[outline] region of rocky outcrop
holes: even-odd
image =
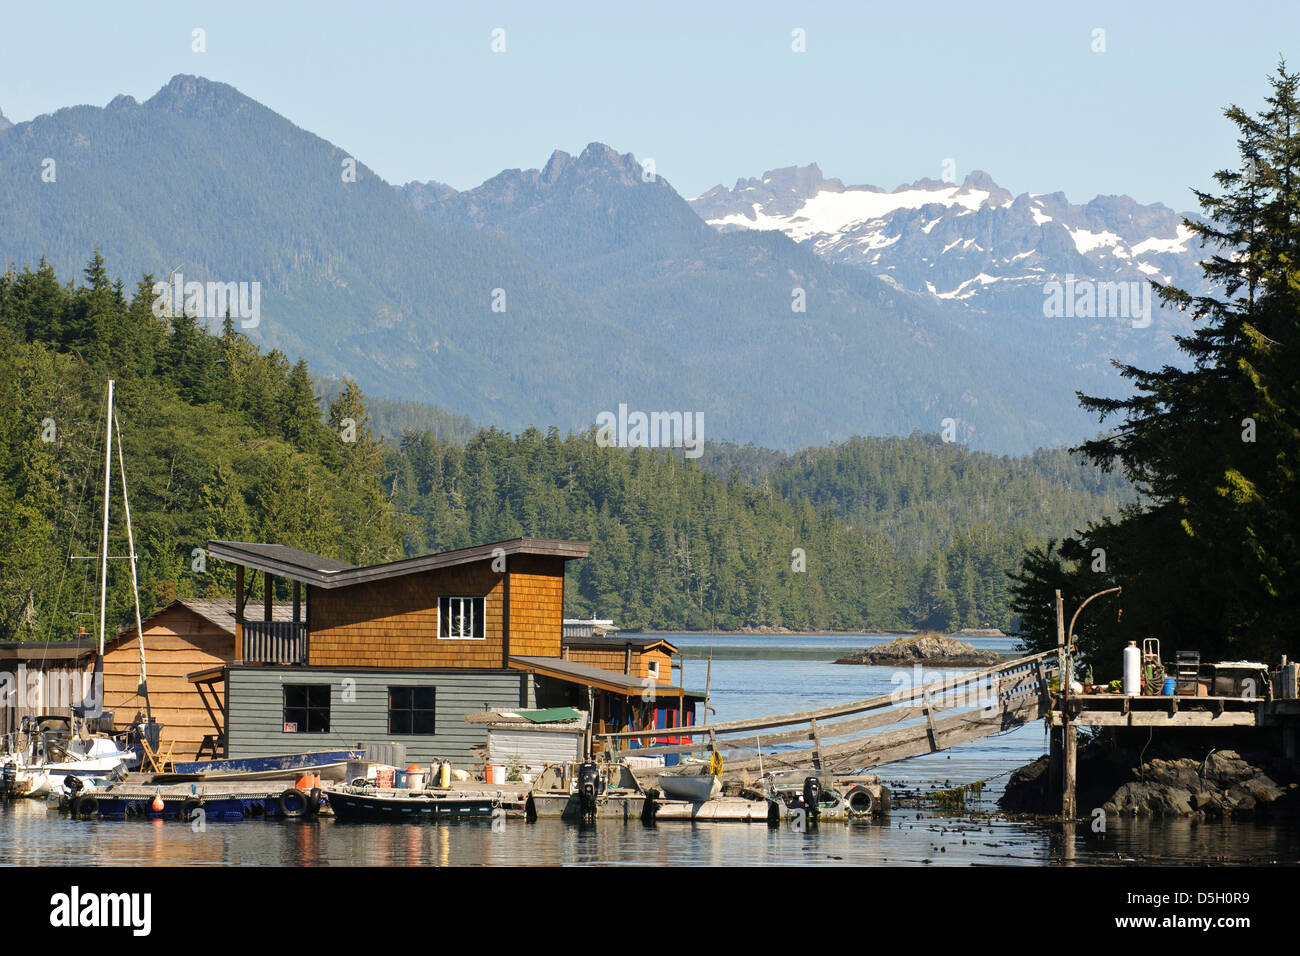
[[[1077,804],[1083,816],[1098,806],[1107,813],[1153,817],[1196,816],[1211,818],[1247,813],[1289,813],[1300,809],[1300,783],[1278,780],[1286,773],[1283,767],[1271,767],[1268,753],[1245,755],[1233,749],[1214,750],[1205,758],[1170,755],[1145,761],[1140,767],[1126,761],[1125,754],[1093,746],[1082,748],[1079,755]],[[1052,780],[1047,755],[1013,772],[998,805],[1008,813],[1057,814],[1060,810],[1059,780]]]
[[[1279,802],[1294,803],[1296,784],[1280,785],[1260,767],[1244,759],[1234,749],[1213,752],[1204,762],[1189,758],[1167,760],[1155,759],[1143,765],[1141,778],[1123,784],[1102,807],[1108,813],[1162,816],[1184,816],[1196,813],[1213,816],[1254,811],[1267,808]]]
[[[886,644],[856,652],[834,662],[840,664],[862,664],[906,667],[919,663],[949,666],[990,666],[1001,661],[1000,655],[992,651],[979,651],[973,645],[934,633],[926,633],[915,637],[901,638]]]

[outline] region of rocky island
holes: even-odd
[[[903,637],[886,644],[862,650],[836,660],[836,664],[856,664],[894,666],[910,666],[918,663],[945,666],[991,666],[1002,660],[998,652],[977,650],[973,645],[933,632],[926,632],[913,637]]]

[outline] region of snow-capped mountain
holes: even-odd
[[[1006,330],[1017,336],[1056,319],[1073,321],[1078,363],[1095,364],[1099,346],[1124,360],[1167,359],[1173,346],[1168,333],[1187,329],[1186,317],[1160,308],[1151,295],[1149,280],[1197,290],[1203,289],[1197,261],[1205,255],[1183,222],[1185,215],[1161,204],[1143,205],[1126,196],[1100,196],[1083,205],[1071,204],[1063,193],[1013,195],[982,171],[973,172],[960,183],[923,179],[888,192],[876,186],[845,186],[839,179],[826,179],[815,165],[771,170],[758,179],[740,179],[732,190],[720,185],[689,201],[698,214],[720,231],[778,230],[833,262],[856,266],[902,290],[924,296],[975,323],[991,315],[1011,320]],[[1149,326],[1141,317],[1149,305]]]

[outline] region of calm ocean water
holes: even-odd
[[[385,825],[339,824],[328,818],[309,822],[212,822],[200,834],[175,821],[72,821],[34,800],[0,805],[0,863],[23,866],[48,864],[159,865],[757,865],[766,864],[1013,865],[1151,863],[1294,863],[1300,860],[1300,833],[1288,826],[1240,821],[1221,823],[1111,821],[1103,837],[1082,826],[1067,839],[1059,827],[1001,820],[994,806],[1009,772],[1047,751],[1041,721],[1030,726],[955,749],[878,768],[876,772],[899,793],[988,780],[981,801],[963,814],[897,808],[886,821],[828,824],[807,834],[758,825],[660,823],[656,828],[606,819],[587,830],[558,821],[509,821],[504,831],[495,833],[487,822]],[[685,683],[702,691],[707,676],[715,721],[808,709],[892,691],[892,669],[832,664],[844,652],[889,640],[857,636],[733,636],[667,635],[687,653]],[[1012,639],[975,639],[976,646],[1011,653]],[[711,676],[706,662],[713,644]]]

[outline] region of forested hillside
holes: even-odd
[[[400,511],[411,516],[405,549],[415,552],[525,534],[590,539],[593,555],[570,570],[569,611],[615,618],[625,625],[687,628],[766,626],[812,629],[1008,626],[1007,574],[1027,546],[1058,528],[1073,528],[1126,498],[1125,485],[1056,451],[1016,460],[976,454],[928,435],[902,439],[856,439],[844,445],[786,456],[750,448],[738,454],[764,465],[722,476],[669,453],[598,447],[591,434],[563,436],[531,428],[516,438],[496,430],[482,431],[465,446],[412,432],[387,456],[385,483]],[[713,470],[726,464],[728,449],[705,459]]]
[[[140,567],[142,605],[146,614],[176,596],[230,593],[230,570],[216,561],[204,568],[198,549],[211,537],[278,541],[359,562],[401,556],[394,515],[378,486],[379,451],[363,428],[351,444],[339,439],[339,421],[364,418],[357,389],[347,386],[322,417],[305,362],[292,365],[279,351],[262,354],[228,324],[222,336],[209,335],[190,318],[158,319],[151,312],[153,297],[147,277],[129,294],[109,277],[103,259],[96,253],[79,287],[61,284],[48,264],[0,277],[0,356],[7,374],[0,378],[0,627],[2,637],[68,637],[80,627],[94,631],[97,607],[97,562],[68,557],[99,554],[106,382],[114,379]],[[111,565],[110,628],[130,615],[129,571],[117,560]],[[110,555],[126,554],[120,492],[115,480]]]
[[[698,462],[668,452],[600,447],[591,433],[473,431],[467,421],[426,406],[385,403],[386,431],[405,429],[401,440],[381,443],[360,391],[352,382],[328,383],[326,404],[315,394],[311,369],[274,350],[264,355],[228,321],[220,335],[208,334],[190,316],[155,317],[149,276],[128,293],[96,253],[79,283],[62,284],[48,264],[0,276],[0,355],[8,371],[0,390],[0,637],[62,637],[95,625],[95,563],[68,557],[97,554],[105,382],[115,377],[146,613],[176,596],[230,594],[230,571],[218,562],[203,568],[200,549],[209,538],[274,541],[359,563],[525,535],[590,540],[591,558],[571,565],[566,612],[614,617],[626,626],[677,628],[782,626],[797,629],[1005,626],[1009,621],[1006,571],[1024,549],[1070,531],[1125,499],[1125,486],[1057,451],[1016,459],[977,454],[935,438],[861,439],[792,455],[719,444]],[[110,627],[129,617],[128,574],[114,565]],[[110,553],[126,553],[117,506]]]

